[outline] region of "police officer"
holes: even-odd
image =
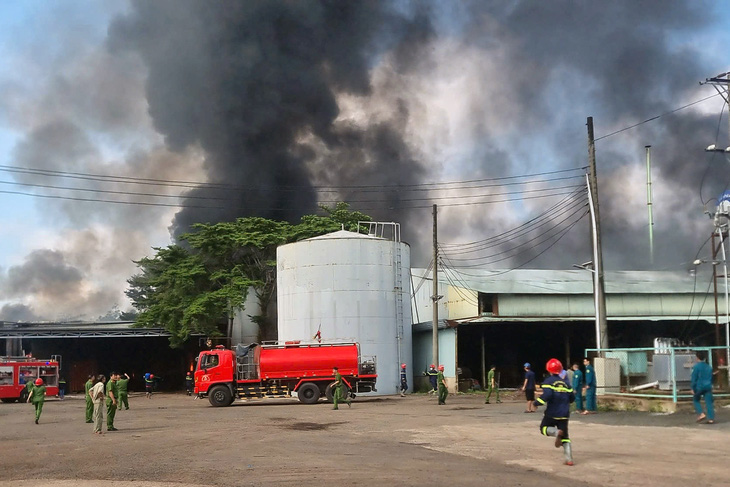
[[[129,410],[128,395],[128,384],[130,377],[126,373],[124,374],[125,378],[123,380],[119,374],[118,376],[117,384],[118,394],[118,398],[117,396],[119,410],[124,409]]]
[[[568,425],[570,413],[570,405],[575,399],[573,390],[559,375],[563,369],[561,362],[554,358],[547,362],[546,369],[551,375],[542,384],[542,395],[534,400],[534,406],[546,406],[543,419],[540,425],[540,430],[542,435],[555,437],[555,448],[563,446],[566,465],[573,465],[571,442],[568,433]]]
[[[596,380],[594,368],[591,364],[590,360],[586,357],[584,361],[585,368],[584,385],[586,400],[585,409],[581,414],[586,414],[595,413],[597,409],[596,400]]]
[[[496,393],[496,402],[501,404],[501,400],[499,398],[499,386],[497,381],[495,377],[496,371],[496,366],[492,365],[488,373],[487,378],[487,392],[485,402],[485,404],[490,404],[489,400],[493,391]]]
[[[46,394],[46,388],[42,379],[38,378],[31,385],[30,391],[27,402],[31,402],[34,406],[35,410],[35,424],[39,424],[39,419],[41,415]]]
[[[89,375],[84,387],[85,387],[85,392],[86,408],[85,413],[86,423],[93,423],[93,418],[94,404],[90,394],[90,390],[94,384],[94,375]]]
[[[185,378],[186,389],[188,397],[189,396],[191,396],[194,390],[194,377],[193,377],[191,372],[187,372],[187,374]]]
[[[448,395],[448,391],[447,386],[445,382],[444,371],[444,366],[439,364],[437,376],[438,394],[438,405],[445,405],[445,400]]]
[[[582,395],[583,379],[583,375],[577,362],[572,365],[573,374],[572,381],[572,388],[574,392],[575,396],[575,400],[576,412],[582,413],[583,409],[583,399]]]
[[[338,410],[338,403],[342,401],[346,401],[348,407],[351,407],[351,400],[344,397],[344,386],[342,378],[338,370],[338,366],[333,368],[333,373],[335,380],[333,384],[333,410]]]
[[[401,364],[400,379],[400,395],[405,398],[405,392],[407,391],[408,387],[407,380],[406,365],[405,363]]]
[[[106,386],[106,390],[107,398],[106,402],[107,410],[107,431],[118,431],[114,426],[114,419],[118,404],[118,389],[117,382],[119,375],[115,372],[110,373],[110,379]]]

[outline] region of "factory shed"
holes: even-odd
[[[159,386],[162,390],[183,389],[185,372],[191,367],[200,347],[197,339],[192,339],[181,349],[171,349],[169,345],[169,333],[159,328],[135,328],[133,322],[113,321],[109,322],[0,322],[0,354],[10,356],[31,355],[38,358],[49,358],[54,355],[61,355],[60,377],[67,380],[67,392],[83,391],[88,374],[108,374],[112,371],[129,374],[131,391],[140,391],[144,389],[143,374],[150,371],[160,379]]]
[[[583,270],[538,270],[486,271],[452,268],[440,271],[438,284],[440,329],[439,342],[445,339],[446,347],[439,347],[439,360],[453,370],[452,379],[461,383],[475,379],[481,384],[486,370],[495,364],[500,374],[502,387],[521,386],[523,364],[529,361],[540,378],[546,361],[554,356],[567,365],[582,358],[585,348],[595,348],[595,305],[591,272]],[[701,345],[715,345],[716,315],[714,292],[708,294],[707,279],[683,272],[632,271],[605,272],[606,303],[609,344],[613,347],[651,347],[655,337],[671,337]],[[430,272],[424,269],[412,269],[414,368],[419,371],[431,363],[432,279]],[[724,327],[725,318],[724,286],[718,290],[719,323]],[[441,336],[455,335],[446,339]]]

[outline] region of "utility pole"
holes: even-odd
[[[653,214],[653,198],[651,176],[651,145],[645,145],[646,157],[647,179],[647,201],[649,224],[649,239],[650,263],[653,267],[654,261],[654,250],[653,229],[654,225]]]
[[[439,362],[438,337],[438,325],[439,319],[438,306],[438,302],[440,298],[438,294],[438,246],[437,241],[437,206],[435,203],[433,206],[433,274],[432,272],[433,285],[432,304],[433,308],[432,349],[433,362],[438,368]]]
[[[592,223],[592,237],[594,264],[594,289],[597,326],[601,340],[596,344],[599,351],[599,356],[603,356],[601,350],[609,347],[607,328],[606,308],[603,265],[600,235],[600,222],[598,198],[598,192],[593,121],[593,117],[587,117],[589,168],[588,180],[589,192],[589,201],[591,209]]]

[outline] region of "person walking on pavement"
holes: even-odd
[[[533,402],[535,406],[546,406],[543,419],[540,425],[540,430],[542,435],[555,437],[555,447],[558,448],[562,446],[564,450],[565,465],[573,466],[571,441],[569,437],[568,427],[570,412],[570,405],[574,400],[575,396],[573,390],[559,375],[563,369],[560,361],[554,358],[547,361],[546,368],[551,375],[542,383],[542,395]]]
[[[498,381],[496,377],[496,366],[492,365],[488,373],[487,378],[487,392],[485,402],[485,404],[490,404],[490,399],[492,392],[496,392],[496,402],[501,404],[501,400],[499,398],[499,388]]]
[[[433,394],[437,392],[437,378],[438,372],[434,364],[430,364],[429,369],[423,374],[428,376],[429,381],[431,388],[428,394]]]
[[[531,364],[528,362],[523,365],[525,372],[525,378],[521,390],[525,392],[526,402],[526,408],[525,413],[529,413],[536,412],[537,410],[534,404],[535,398],[536,383],[535,374],[531,369]]]
[[[115,372],[110,373],[110,379],[106,386],[106,392],[107,396],[106,400],[107,412],[107,431],[118,431],[114,426],[114,421],[115,415],[118,405],[118,389],[117,382],[119,375]]]
[[[193,394],[194,390],[194,378],[191,372],[187,372],[187,374],[185,378],[185,380],[187,395],[190,396]]]
[[[105,395],[104,393],[105,389],[105,385],[107,380],[105,376],[100,374],[95,380],[95,381],[89,392],[91,398],[93,403],[93,421],[94,425],[93,432],[96,434],[103,434],[102,430],[103,422],[104,403]]]
[[[333,410],[338,410],[338,403],[344,401],[347,403],[348,407],[351,407],[351,401],[349,398],[345,398],[343,391],[344,391],[344,385],[343,380],[338,370],[338,366],[333,368],[333,373],[335,380],[333,384]]]
[[[125,378],[123,380],[119,374],[118,376],[117,384],[118,394],[118,410],[124,409],[129,410],[128,395],[128,385],[130,378],[126,373],[124,374]]]
[[[408,388],[407,379],[406,364],[404,362],[402,365],[401,363],[400,380],[400,393],[401,397],[405,397],[405,392],[406,392]]]
[[[58,392],[58,396],[60,400],[64,400],[65,394],[66,382],[65,378],[61,377],[59,379]]]
[[[437,377],[438,391],[438,405],[445,405],[445,401],[448,395],[448,389],[445,381],[444,372],[444,366],[439,364]]]
[[[153,393],[154,385],[154,375],[150,373],[146,373],[148,374],[145,374],[145,394],[146,398],[151,399]]]
[[[596,400],[596,381],[595,372],[590,360],[586,357],[584,361],[585,368],[584,383],[583,389],[585,390],[585,395],[586,399],[585,404],[585,409],[581,414],[590,414],[595,413],[597,409]]]
[[[706,362],[707,352],[703,351],[696,351],[696,362],[692,369],[691,378],[691,385],[695,412],[699,415],[696,421],[701,422],[707,417],[707,424],[714,424],[714,403],[712,389],[712,382],[713,374],[711,366]],[[707,413],[703,412],[702,406],[700,400],[704,397]]]
[[[85,398],[86,402],[85,415],[86,423],[93,423],[94,403],[92,398],[89,392],[95,383],[95,379],[94,375],[89,375],[84,387],[85,387]]]
[[[38,377],[35,381],[31,387],[27,402],[31,402],[34,406],[35,410],[35,424],[39,424],[39,419],[41,415],[46,394],[46,388],[42,379]]]
[[[579,367],[579,365],[576,361],[572,366],[573,375],[572,380],[572,388],[574,392],[575,397],[575,401],[576,411],[577,412],[582,414],[583,408],[583,399],[582,395],[583,381],[583,376],[582,372]]]

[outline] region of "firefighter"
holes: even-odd
[[[351,407],[351,400],[343,395],[344,387],[342,378],[338,370],[338,366],[333,368],[333,373],[335,380],[333,384],[333,410],[338,410],[338,403],[344,400],[347,403],[348,407]]]
[[[118,431],[114,426],[114,419],[118,404],[118,387],[117,382],[119,375],[115,372],[110,373],[110,379],[106,385],[107,401],[106,399],[107,413],[107,431]]]
[[[89,375],[84,387],[85,387],[85,392],[86,408],[85,413],[86,423],[93,423],[93,419],[94,403],[89,391],[93,387],[94,383],[94,375]]]
[[[555,448],[563,447],[564,451],[565,465],[573,466],[572,450],[568,432],[568,425],[570,413],[570,406],[575,398],[573,390],[559,375],[563,369],[560,360],[553,358],[546,363],[546,370],[551,374],[541,386],[542,395],[534,401],[535,407],[542,405],[546,407],[540,429],[542,435],[555,437]]]
[[[187,372],[185,379],[186,388],[188,397],[189,396],[191,396],[194,390],[194,377],[193,377],[191,372]]]
[[[128,384],[130,377],[126,373],[124,374],[125,378],[123,380],[119,374],[118,376],[117,384],[118,392],[118,408],[119,410],[123,409],[127,410],[129,409],[128,396]]]
[[[444,405],[446,398],[448,395],[448,391],[447,386],[445,382],[444,371],[444,366],[439,364],[437,376],[438,394],[438,405]]]
[[[433,394],[437,392],[437,378],[438,372],[434,364],[431,364],[426,372],[423,374],[428,377],[431,388],[428,394]]]
[[[65,392],[66,382],[65,378],[61,377],[60,379],[59,377],[58,396],[60,400],[64,400]]]
[[[30,391],[27,402],[31,402],[34,406],[35,410],[35,424],[39,424],[39,419],[41,415],[46,394],[46,388],[42,379],[38,378],[32,383]]]
[[[153,393],[154,385],[154,374],[148,373],[146,374],[145,375],[145,394],[146,398],[151,399]]]
[[[406,365],[405,363],[401,364],[400,379],[400,395],[405,398],[405,392],[407,391],[408,387],[407,380]]]

